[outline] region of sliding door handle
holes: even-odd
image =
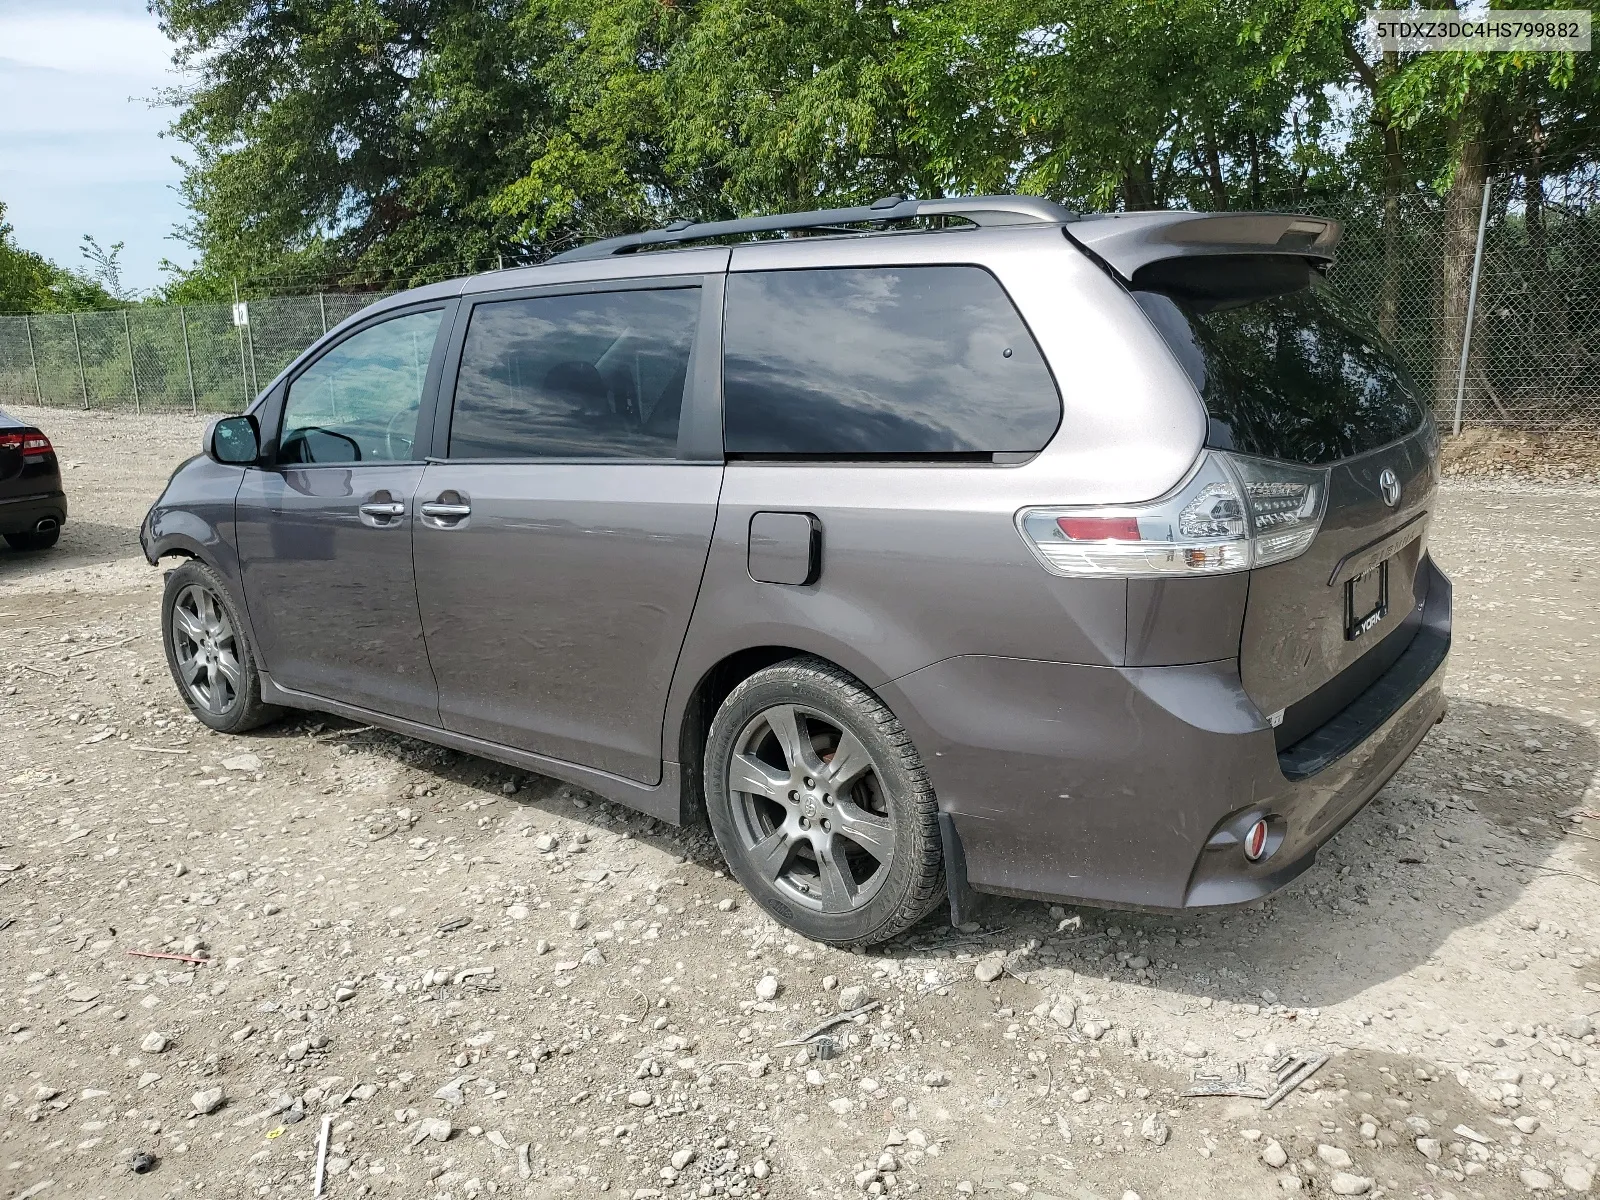
[[[424,516],[436,518],[459,519],[470,515],[471,511],[470,505],[433,502],[421,504],[420,511]]]

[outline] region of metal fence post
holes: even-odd
[[[237,310],[239,302],[239,291],[236,277],[233,282],[234,317],[235,325],[238,336],[241,371],[241,382],[245,392],[244,405],[248,407],[252,398],[249,372],[246,364],[245,333],[244,327],[237,321]]]
[[[80,381],[83,403],[83,408],[86,412],[90,406],[79,331],[79,326],[75,312],[71,318],[76,358],[80,373]]]
[[[1463,333],[1458,372],[1454,411],[1453,434],[1458,436],[1461,431],[1465,382],[1468,365],[1484,246],[1487,220],[1494,178],[1489,177],[1485,181],[1469,289],[1469,297]]]
[[[179,310],[189,387],[191,394],[191,413],[197,413],[197,395],[195,386],[189,335],[188,334],[185,308],[180,305]]]
[[[31,331],[31,318],[24,313],[24,325],[30,356],[30,360],[34,377],[37,402],[41,405],[44,403],[36,353]]]
[[[129,356],[129,361],[135,411],[136,415],[140,413],[140,401],[133,345],[131,338],[131,325],[128,314],[129,310],[125,307],[123,310],[126,342]]]
[[[319,293],[318,296],[320,317],[321,317],[322,334],[325,336],[328,330],[328,326],[324,294]]]

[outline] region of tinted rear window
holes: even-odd
[[[675,455],[689,358],[700,307],[698,288],[542,296],[478,304],[471,314],[456,390],[449,445],[451,458],[661,458]]]
[[[1197,385],[1209,415],[1208,445],[1287,461],[1322,463],[1361,454],[1406,436],[1421,426],[1425,411],[1409,374],[1362,314],[1339,297],[1302,261],[1218,258],[1171,259],[1135,276],[1135,296]]]
[[[1053,381],[1033,338],[998,282],[983,269],[965,265],[734,273],[728,278],[724,343],[725,447],[732,454],[810,457],[926,456],[1031,452],[1044,448],[1060,422],[1061,404]]]

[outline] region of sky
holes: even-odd
[[[0,0],[0,195],[17,244],[69,267],[82,267],[81,236],[92,233],[104,247],[123,240],[123,283],[136,291],[154,288],[165,279],[158,266],[163,257],[188,266],[194,255],[174,234],[187,212],[175,188],[182,171],[171,159],[185,148],[170,137],[160,136],[175,115],[172,109],[151,106],[159,90],[182,83],[171,63],[172,48],[142,0]]]

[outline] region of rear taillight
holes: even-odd
[[[53,448],[48,438],[39,431],[29,431],[0,433],[0,450],[20,451],[25,457],[41,456],[53,453]]]
[[[1088,508],[1029,508],[1018,514],[1017,524],[1026,542],[1049,571],[1068,577],[1215,574],[1266,566],[1299,556],[1314,540],[1327,502],[1327,471],[1216,451],[1206,451],[1189,477],[1165,498],[1146,504]]]

